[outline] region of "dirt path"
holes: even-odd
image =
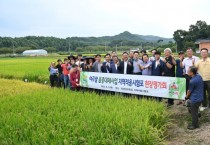
[[[182,105],[176,106],[178,105],[175,105],[168,109],[170,109],[170,111],[173,111],[173,116],[172,114],[173,121],[171,122],[173,122],[169,129],[168,134],[169,135],[166,140],[167,140],[166,144],[169,145],[210,145],[210,109],[205,110],[200,114],[202,115],[200,119],[199,120],[200,128],[193,130],[188,130],[187,127],[188,123],[192,122],[191,121],[191,118],[189,113],[188,112],[187,107],[186,107]]]

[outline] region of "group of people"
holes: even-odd
[[[164,51],[164,55],[162,57],[160,52],[155,49],[151,51],[152,55],[150,58],[145,50],[140,51],[142,52],[137,51],[123,52],[121,58],[122,59],[118,58],[117,52],[113,51],[112,50],[111,54],[107,53],[104,57],[104,61],[102,61],[101,55],[97,54],[93,57],[85,57],[80,54],[76,57],[71,55],[63,61],[59,59],[57,59],[57,66],[55,62],[52,62],[49,68],[50,74],[50,81],[51,87],[57,86],[60,87],[64,84],[64,88],[69,88],[72,90],[80,90],[80,72],[85,71],[103,73],[110,73],[127,74],[138,75],[157,76],[180,77],[186,78],[186,99],[191,99],[191,106],[192,124],[187,127],[190,129],[194,129],[198,127],[198,110],[200,105],[202,104],[201,110],[210,107],[210,59],[208,56],[208,49],[205,48],[201,49],[201,59],[193,55],[193,49],[189,47],[186,51],[186,58],[185,56],[185,52],[181,51],[178,53],[178,57],[176,60],[173,56],[170,48],[166,48]],[[167,99],[168,106],[174,105],[174,99]],[[179,101],[177,105],[184,103]],[[160,102],[162,98],[158,98]]]

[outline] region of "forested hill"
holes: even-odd
[[[105,45],[112,47],[118,45],[118,46],[123,44],[125,46],[138,46],[142,44],[149,43],[157,43],[158,40],[161,40],[163,44],[164,43],[172,42],[175,41],[171,38],[166,38],[155,36],[149,35],[145,36],[143,35],[131,34],[130,32],[126,31],[124,32],[114,36],[93,37],[69,37],[65,39],[53,37],[34,36],[18,37],[13,38],[9,37],[0,37],[0,48],[5,48],[3,49],[9,48],[13,48],[13,46],[16,48],[25,47],[29,47],[32,49],[42,49],[51,47],[56,49],[56,51],[67,51],[70,45],[71,50],[75,50],[78,47],[94,46]]]
[[[147,41],[151,41],[156,42],[161,39],[162,40],[166,43],[170,42],[168,41],[173,41],[173,39],[171,38],[166,38],[157,36],[149,35],[145,35],[131,34],[130,32],[126,31],[124,32],[114,36],[109,36],[99,37],[99,39],[111,41],[114,40],[127,40],[136,41],[140,41],[144,42]]]

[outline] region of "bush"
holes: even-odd
[[[13,53],[13,52],[12,48],[0,48],[0,54],[6,54]]]

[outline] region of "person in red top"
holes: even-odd
[[[80,89],[80,84],[79,86],[80,78],[80,72],[78,68],[78,65],[74,64],[72,66],[72,70],[70,76],[71,90],[76,91],[74,90],[79,91]]]
[[[64,81],[64,88],[67,88],[69,85],[69,75],[68,77],[69,73],[69,69],[70,65],[67,58],[64,59],[64,64],[61,65],[62,71],[63,69]]]

